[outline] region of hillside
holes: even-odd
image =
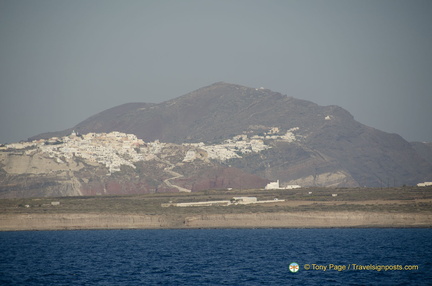
[[[432,142],[411,142],[411,144],[414,149],[419,155],[427,161],[432,164]]]
[[[357,122],[349,112],[337,106],[324,106],[261,88],[252,88],[220,82],[159,104],[143,103],[129,103],[103,111],[64,131],[42,134],[29,139],[33,145],[25,147],[10,144],[1,150],[0,157],[2,183],[0,189],[3,196],[28,195],[34,190],[34,195],[46,192],[59,195],[162,192],[169,191],[194,191],[212,188],[262,188],[270,181],[280,180],[282,187],[289,185],[339,187],[367,186],[371,187],[413,185],[419,182],[432,181],[432,164],[428,145],[410,144],[397,134],[389,134]],[[113,173],[108,165],[96,158],[87,158],[88,148],[69,156],[68,160],[63,159],[65,150],[70,150],[66,143],[73,139],[80,145],[89,143],[94,146],[115,144],[116,148],[104,151],[117,153],[122,160],[118,159]],[[111,142],[100,142],[95,138],[110,137],[114,131],[123,133],[120,137],[135,136],[132,149],[135,153],[125,153],[119,144]],[[56,146],[58,152],[47,151],[39,146]],[[47,164],[57,166],[55,171],[41,167]],[[53,137],[57,137],[59,144],[52,144]],[[73,130],[79,135],[70,137]],[[88,134],[96,134],[91,138],[87,138]],[[12,166],[19,166],[16,172]]]

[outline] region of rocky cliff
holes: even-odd
[[[432,215],[428,214],[406,213],[340,212],[294,212],[292,213],[270,213],[234,214],[190,215],[192,216],[122,214],[34,214],[30,215],[22,214],[0,214],[0,231],[21,230],[54,230],[77,229],[155,229],[180,228],[323,228],[346,227],[431,227]]]

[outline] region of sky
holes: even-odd
[[[0,144],[18,142],[43,132],[64,130],[103,110],[128,102],[145,102],[160,103],[219,81],[253,87],[264,87],[293,97],[312,101],[320,105],[338,105],[349,111],[357,121],[386,132],[399,134],[408,141],[432,141],[432,1],[406,0],[338,0],[313,1],[265,0],[198,0],[169,1],[97,0],[0,0]]]

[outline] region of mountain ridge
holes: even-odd
[[[110,187],[117,192],[146,192],[177,191],[186,189],[194,191],[207,188],[247,187],[263,188],[267,182],[280,180],[281,186],[292,185],[334,187],[357,187],[361,186],[376,187],[392,185],[413,185],[420,182],[432,180],[431,146],[409,143],[397,134],[390,134],[357,122],[347,110],[335,105],[325,106],[262,88],[252,88],[234,84],[219,82],[160,103],[127,103],[102,111],[63,131],[41,134],[29,139],[51,142],[53,137],[69,140],[72,130],[79,134],[97,134],[85,140],[96,140],[94,136],[111,137],[113,131],[132,134],[144,142],[136,144],[137,156],[147,156],[151,159],[131,162],[127,168],[106,178],[90,178],[77,169],[61,180],[69,182],[77,180],[81,187],[71,186],[89,193],[102,193]],[[107,166],[89,167],[92,163],[83,161],[86,170],[95,176]],[[3,174],[14,157],[10,151],[3,153]],[[39,147],[32,147],[35,153],[49,160]],[[20,188],[19,179],[9,179],[16,188]],[[78,164],[83,160],[73,155],[70,160]],[[240,179],[236,181],[227,170],[237,173]],[[55,185],[56,177],[50,176],[51,183]],[[125,184],[129,180],[129,190],[120,185]],[[128,135],[118,135],[119,137],[132,138]],[[9,173],[4,178],[13,178]],[[250,180],[255,184],[247,184]],[[100,143],[90,143],[95,146]]]

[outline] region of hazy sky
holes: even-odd
[[[177,97],[204,86],[220,81],[254,87],[263,87],[298,98],[312,101],[322,105],[338,105],[348,110],[360,122],[384,131],[399,134],[409,141],[432,141],[432,1],[363,0],[317,1],[258,1],[214,0],[184,1],[34,0],[0,0],[0,143],[9,143],[26,139],[42,132],[62,130],[71,127],[94,114],[117,105],[129,102],[160,102]]]

